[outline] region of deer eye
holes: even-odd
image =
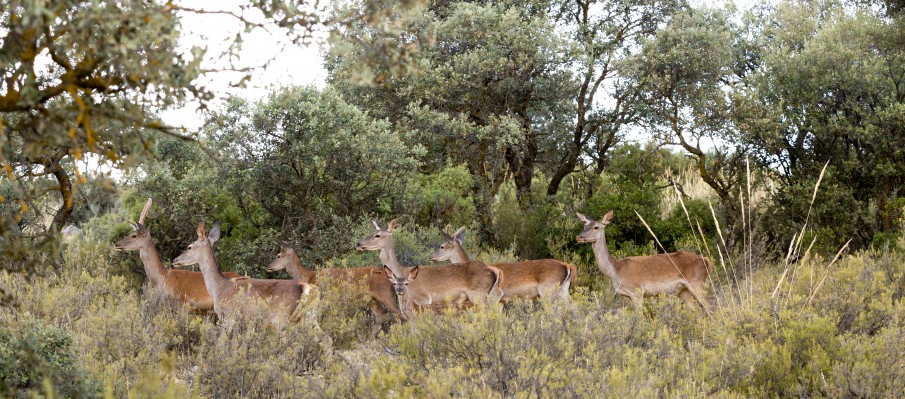
[[[281,258],[281,254],[278,254],[277,258]]]
[[[136,234],[132,234],[131,237],[131,238],[135,238],[138,236]]]
[[[600,226],[595,226],[594,228],[595,230],[600,228],[598,227]]]

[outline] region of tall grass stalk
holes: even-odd
[[[810,244],[802,255],[801,246],[809,221],[810,216],[816,196],[828,165],[830,161],[827,161],[821,171],[815,184],[808,210],[806,214],[806,217],[801,229],[797,235],[793,235],[791,249],[785,260],[785,264],[784,271],[777,284],[776,292],[783,282],[785,277],[791,269],[792,274],[789,278],[787,284],[789,284],[789,292],[787,296],[791,296],[792,286],[792,280],[797,271],[803,266],[804,262],[808,257],[815,241]],[[781,294],[776,300],[776,312],[780,309],[782,302]],[[793,259],[799,263],[799,266],[793,269]]]
[[[699,222],[697,224],[697,232],[695,229],[686,206],[682,197],[682,194],[674,181],[673,186],[678,202],[681,206],[691,229],[698,252],[698,254],[703,254],[705,248],[709,258],[712,260],[713,256],[707,243],[707,241]],[[725,309],[719,295],[714,295],[717,305],[720,310]],[[711,281],[711,286],[716,287],[717,280],[709,273],[707,278]],[[726,291],[724,287],[719,287],[722,291]],[[719,313],[725,318],[722,312]],[[728,284],[730,289],[732,284]],[[728,283],[728,275],[726,283]]]
[[[819,280],[816,286],[814,287],[801,311],[803,311],[805,307],[810,306],[811,302],[823,285],[826,279],[829,274],[831,267],[834,265],[841,255],[849,245],[852,240],[853,239],[849,239],[839,250],[834,257],[828,266]]]
[[[744,297],[742,287],[739,282],[736,272],[729,257],[728,248],[717,217],[713,208],[712,203],[708,202],[712,217],[719,237],[722,244],[722,249],[718,243],[717,245],[717,251],[720,256],[721,265],[727,275],[731,274],[734,281],[737,293],[738,293],[739,301],[744,302]],[[723,252],[724,248],[726,250],[726,254],[724,258]],[[726,263],[729,262],[729,267],[727,271]]]
[[[651,235],[654,239],[657,244],[667,257],[673,265],[678,272],[681,278],[687,282],[688,280],[684,275],[681,270],[675,263],[669,255],[665,248],[660,241],[648,224],[640,214],[635,210],[636,215],[641,221]],[[685,287],[690,290],[698,300],[704,300],[703,294],[696,291],[689,284]],[[707,314],[708,316],[712,317],[712,315],[706,307],[702,306]]]
[[[752,205],[753,201],[752,194],[750,160],[746,155],[746,180],[748,205],[746,215],[747,213],[748,222],[746,226],[742,226],[747,237],[747,259],[749,271],[748,275],[749,295],[749,300],[754,297],[753,288],[753,233],[751,219],[752,221]]]

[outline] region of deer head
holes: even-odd
[[[584,223],[584,229],[580,235],[576,236],[576,240],[581,243],[593,243],[598,241],[604,239],[604,229],[611,221],[615,212],[612,210],[606,213],[600,221],[593,220],[580,213],[576,212],[577,217]]]
[[[279,241],[280,246],[280,250],[275,259],[267,266],[266,271],[269,272],[275,272],[281,270],[285,270],[292,260],[293,256],[295,256],[295,249],[290,246],[289,244],[284,241]]]
[[[115,250],[120,251],[125,251],[138,250],[153,244],[150,234],[147,228],[143,225],[144,221],[147,216],[152,204],[152,199],[149,197],[138,220],[140,221],[131,223],[133,230],[130,234],[118,241],[115,245]]]
[[[220,230],[219,225],[215,225],[211,230],[209,234],[206,234],[204,222],[202,220],[197,228],[198,239],[187,247],[185,251],[173,260],[173,266],[188,266],[200,263],[205,253],[220,237]]]
[[[402,296],[404,295],[408,285],[417,277],[419,271],[419,267],[415,267],[409,271],[407,275],[402,277],[397,277],[392,270],[388,267],[384,265],[384,270],[388,279],[391,283],[395,292],[396,292],[397,296]]]
[[[462,247],[464,240],[465,227],[464,226],[460,228],[451,236],[441,229],[440,234],[444,241],[440,244],[438,248],[430,257],[430,261],[435,262],[450,260],[452,258],[456,255],[457,246]]]
[[[376,231],[374,234],[357,242],[355,248],[360,251],[370,251],[381,250],[392,246],[392,235],[397,226],[397,220],[394,219],[389,222],[388,228],[384,230],[378,225],[376,221],[372,221]]]

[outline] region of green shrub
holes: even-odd
[[[194,390],[203,396],[220,398],[235,397],[252,397],[288,398],[297,396],[297,392],[303,390],[309,375],[319,369],[330,350],[329,338],[325,336],[309,313],[316,309],[316,303],[300,304],[295,314],[302,316],[302,321],[281,326],[271,324],[267,304],[249,298],[245,306],[240,306],[231,322],[221,326],[205,323],[201,326],[201,339],[196,348],[193,367],[189,376]]]
[[[49,325],[29,314],[17,315],[4,311],[0,311],[0,394],[5,397],[26,397],[55,394],[64,397],[100,397],[100,386],[85,370],[80,362],[70,334],[63,329]]]

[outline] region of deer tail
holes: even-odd
[[[502,284],[503,278],[503,274],[500,269],[492,266],[486,266],[495,276],[495,280],[488,294],[492,298],[494,302],[498,302],[503,297]]]

